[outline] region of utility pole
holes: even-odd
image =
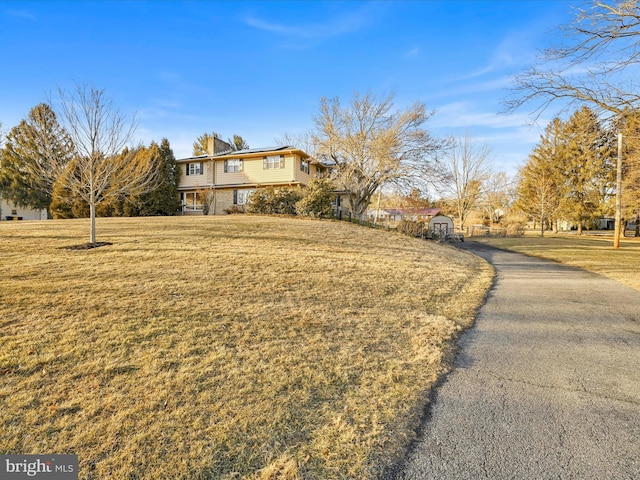
[[[378,219],[379,215],[381,198],[381,188],[379,188],[378,194],[377,205],[376,214],[374,220],[374,226],[377,226]]]
[[[618,133],[618,151],[617,160],[616,183],[616,203],[615,220],[614,243],[613,248],[618,249],[620,244],[621,222],[621,207],[622,173],[622,145],[623,137],[622,133]]]

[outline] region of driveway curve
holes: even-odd
[[[616,282],[576,268],[497,249],[478,243],[464,243],[465,249],[488,260],[497,269],[495,283],[472,328],[461,336],[455,367],[437,391],[415,443],[398,473],[392,476],[395,480],[451,479],[640,479],[640,293]]]

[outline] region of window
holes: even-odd
[[[243,160],[241,159],[232,159],[230,160],[225,160],[224,163],[224,172],[227,173],[239,172],[243,170]]]
[[[308,174],[310,173],[310,165],[309,161],[302,159],[300,161],[300,170]]]
[[[244,205],[246,204],[250,194],[254,191],[252,190],[233,190],[233,204],[236,205]]]
[[[264,161],[263,166],[264,169],[271,169],[284,168],[285,164],[283,155],[275,155],[269,156],[264,157]]]
[[[186,175],[201,175],[204,173],[203,164],[202,162],[199,162],[195,163],[188,163],[186,166]]]

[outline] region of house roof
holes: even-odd
[[[416,209],[414,208],[392,208],[390,209],[384,209],[387,213],[394,215],[410,215],[431,216],[436,215],[441,210],[438,208]]]
[[[281,146],[277,147],[266,147],[240,150],[236,151],[228,151],[219,153],[213,156],[216,157],[227,155],[241,155],[257,153],[276,152],[286,150],[300,150],[295,147],[291,146]]]
[[[311,158],[307,153],[300,149],[289,145],[284,146],[265,147],[232,151],[226,151],[215,154],[212,156],[207,154],[189,157],[176,160],[178,162],[185,162],[197,160],[214,159],[222,159],[244,157],[254,157],[270,153],[278,154],[289,153],[298,153],[302,157],[318,165],[322,165],[321,163]]]

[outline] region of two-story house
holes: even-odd
[[[236,207],[242,210],[250,194],[259,187],[280,187],[307,186],[311,180],[325,175],[326,167],[313,159],[303,151],[291,146],[249,149],[236,151],[231,150],[229,145],[216,139],[215,145],[210,141],[208,154],[176,160],[182,174],[178,188],[184,214],[202,214],[204,202],[209,201],[209,213],[217,215]]]

